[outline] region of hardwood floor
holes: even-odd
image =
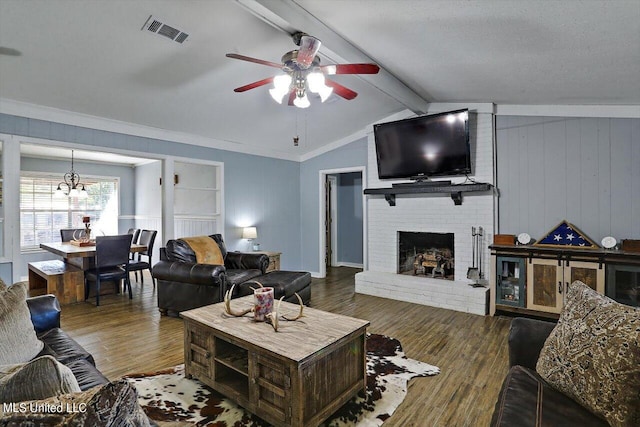
[[[502,380],[506,374],[508,361],[507,340],[510,318],[481,316],[358,294],[354,293],[354,274],[360,270],[344,267],[329,269],[326,279],[313,279],[311,305],[315,308],[368,320],[372,323],[368,332],[383,334],[400,339],[407,356],[441,367],[441,373],[433,377],[413,379],[410,383],[407,397],[390,419],[385,422],[385,427],[430,426],[488,426]],[[133,283],[134,298],[130,301],[127,294],[103,296],[99,307],[95,307],[94,301],[62,306],[62,327],[95,357],[98,368],[112,380],[127,373],[152,371],[183,363],[183,320],[161,316],[157,309],[156,292],[147,273],[144,285]]]

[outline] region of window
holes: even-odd
[[[81,199],[65,197],[55,197],[53,194],[62,178],[58,175],[53,175],[22,172],[20,183],[20,209],[21,251],[39,248],[39,243],[60,241],[60,228],[83,228],[82,216],[91,216],[92,236],[106,234],[117,234],[118,230],[119,195],[117,178],[100,178],[83,176],[82,182],[88,193],[88,199]]]

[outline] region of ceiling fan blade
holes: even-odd
[[[345,99],[350,100],[354,99],[358,94],[354,91],[334,81],[325,78],[325,84],[333,88],[335,94],[344,98]]]
[[[227,57],[255,63],[263,65],[265,65],[277,68],[282,69],[282,64],[280,64],[268,61],[250,57],[242,55],[230,53],[229,53],[225,55]]]
[[[294,106],[294,101],[296,97],[296,90],[294,89],[292,89],[289,94],[288,101],[288,105],[290,106]]]
[[[274,77],[270,77],[262,80],[257,81],[240,87],[234,89],[234,92],[242,92],[262,86],[273,82]]]
[[[321,66],[322,71],[328,75],[341,74],[377,74],[381,68],[377,64],[367,63],[359,63],[357,64],[332,64]]]

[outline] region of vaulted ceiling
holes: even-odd
[[[482,102],[502,104],[563,104],[640,105],[640,0],[586,1],[329,0],[126,0],[98,1],[50,0],[0,0],[0,111],[6,112],[8,104],[33,104],[195,136],[210,145],[222,143],[242,151],[287,158],[297,158],[350,135],[390,115],[408,109],[418,113],[426,111],[429,102]],[[275,68],[226,58],[225,53],[237,53],[279,63],[282,54],[296,48],[289,34],[301,30],[321,39],[321,63],[376,62],[383,68],[379,74],[368,76],[340,75],[335,80],[359,93],[356,99],[348,101],[333,95],[322,105],[317,98],[307,110],[278,104],[269,97],[267,85],[244,93],[233,93],[233,88],[279,73]],[[190,35],[182,44],[142,29],[150,15]],[[298,134],[301,143],[295,148],[291,139]]]

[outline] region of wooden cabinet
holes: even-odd
[[[494,314],[496,310],[513,311],[528,314],[555,317],[561,312],[569,285],[578,279],[598,292],[631,305],[637,304],[637,300],[621,297],[622,293],[640,292],[637,282],[640,278],[640,265],[640,253],[576,248],[554,248],[525,245],[491,245],[492,254],[490,315]],[[609,276],[605,287],[606,271]],[[515,271],[520,271],[516,279]],[[516,285],[519,287],[516,298]],[[526,273],[522,271],[525,264]]]
[[[254,253],[261,253],[267,255],[269,258],[269,265],[266,271],[267,272],[273,271],[280,270],[280,264],[281,252],[265,251],[257,251]]]
[[[603,266],[598,263],[566,260],[542,259],[534,258],[528,265],[527,273],[528,279],[527,302],[526,307],[529,309],[559,314],[564,304],[564,298],[569,284],[578,279],[600,293],[605,294],[605,271]]]

